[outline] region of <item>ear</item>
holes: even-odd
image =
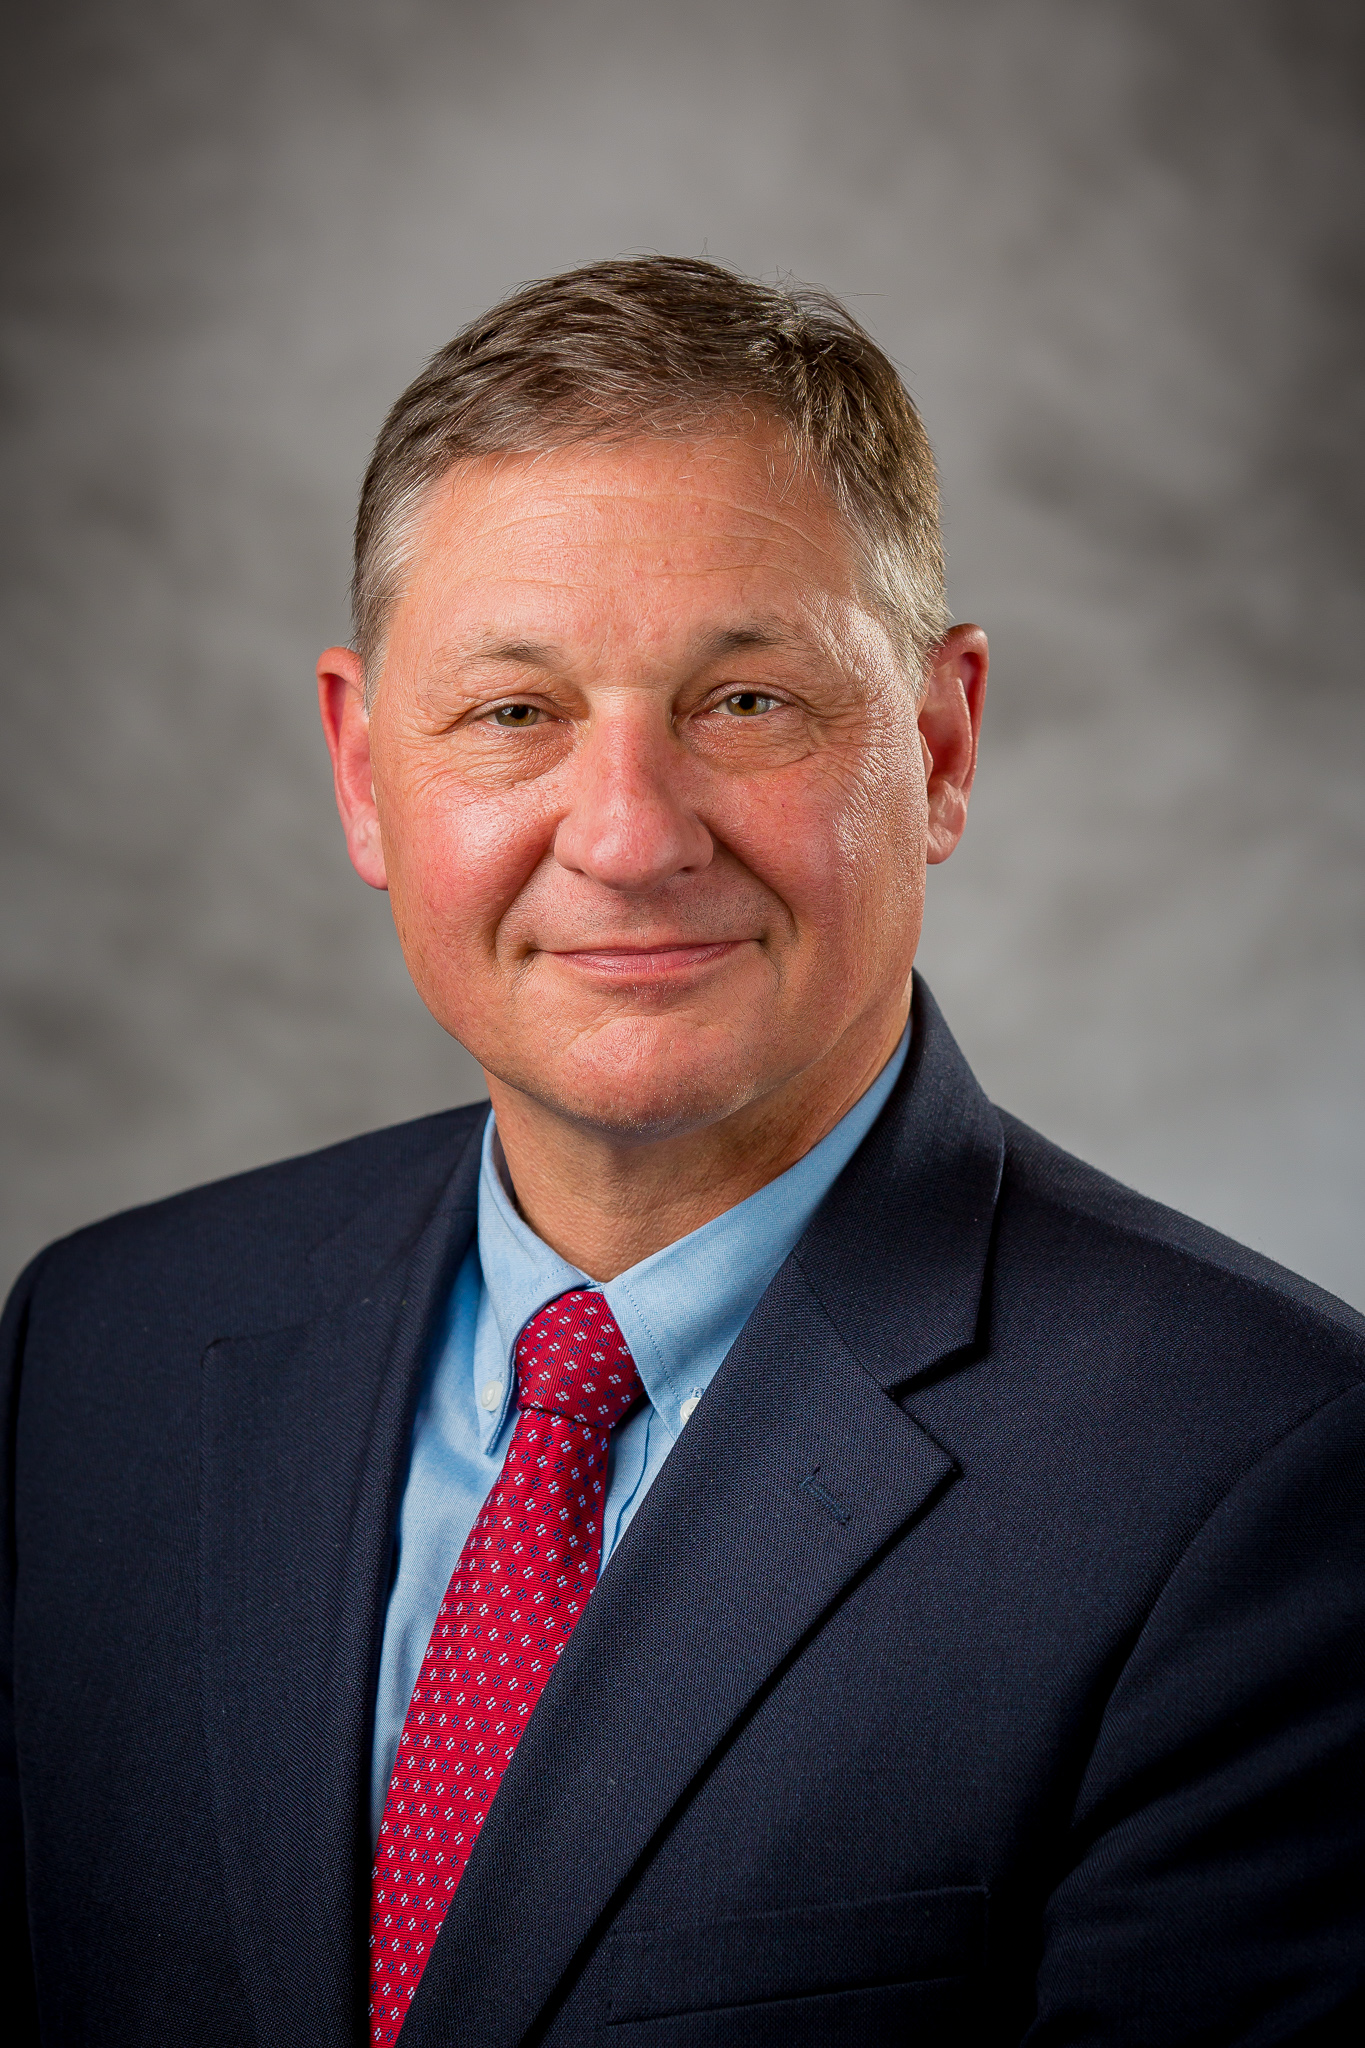
[[[917,718],[924,756],[928,803],[928,863],[935,864],[947,859],[957,844],[965,825],[968,801],[974,777],[990,655],[984,631],[973,624],[951,627],[926,664],[926,692]]]
[[[371,773],[369,720],[364,701],[364,679],[359,657],[352,648],[332,647],[325,651],[317,663],[319,702],[323,728],[333,766],[335,793],[351,861],[363,880],[378,890],[388,886]]]

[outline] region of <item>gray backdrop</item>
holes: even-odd
[[[460,323],[520,279],[610,252],[701,250],[754,272],[792,271],[842,292],[907,370],[942,458],[955,613],[991,628],[997,655],[981,776],[966,843],[933,881],[924,965],[991,1093],[1071,1148],[1365,1303],[1361,611],[1362,11],[1354,0],[687,1],[463,0],[136,0],[58,5],[11,12],[4,341],[4,1087],[3,1264],[97,1213],[474,1094],[478,1075],[410,993],[386,912],[347,867],[312,709],[311,658],[344,629],[348,526],[370,439],[395,392]]]

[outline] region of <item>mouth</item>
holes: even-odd
[[[651,945],[596,946],[581,948],[547,949],[554,960],[585,976],[622,983],[665,982],[687,979],[726,960],[750,942],[736,939],[703,941],[669,941]]]

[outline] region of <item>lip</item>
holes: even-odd
[[[749,942],[735,939],[696,942],[674,942],[651,946],[636,946],[548,949],[552,958],[578,972],[597,978],[633,983],[684,979],[728,958]]]

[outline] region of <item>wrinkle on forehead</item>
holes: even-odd
[[[783,449],[773,450],[768,437],[755,435],[679,444],[653,437],[622,444],[583,444],[538,455],[483,457],[455,465],[441,481],[418,536],[414,572],[440,543],[506,540],[511,546],[548,526],[582,525],[584,542],[602,546],[601,527],[616,518],[619,530],[610,537],[619,549],[638,542],[659,550],[678,544],[695,547],[706,534],[715,547],[793,545],[797,551],[822,558],[841,585],[852,578],[851,538],[835,503]]]

